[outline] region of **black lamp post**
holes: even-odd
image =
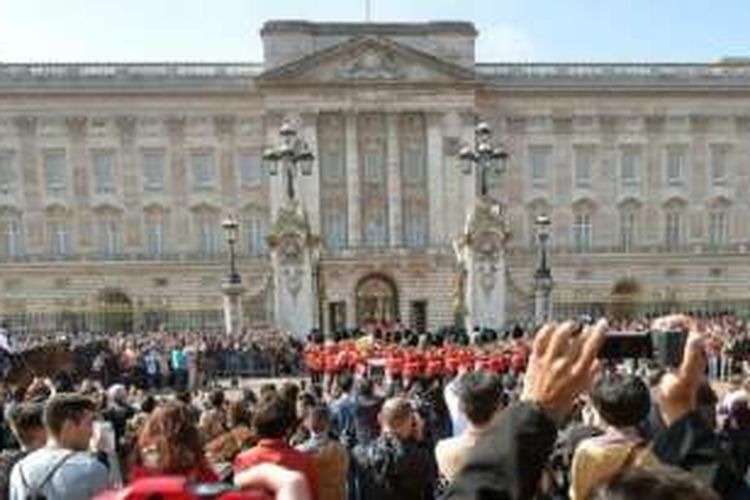
[[[296,175],[311,175],[314,156],[308,143],[299,137],[297,130],[286,120],[280,127],[279,132],[282,139],[280,145],[266,149],[263,158],[268,164],[269,174],[275,177],[280,171],[284,176],[286,196],[289,201],[294,201],[296,197],[294,179]]]
[[[490,172],[499,174],[505,171],[507,164],[508,154],[504,149],[494,146],[491,142],[492,134],[492,130],[486,122],[482,121],[476,125],[475,129],[474,148],[469,145],[463,146],[459,152],[459,157],[462,162],[462,170],[465,174],[470,175],[475,167],[478,171],[478,187],[480,196],[485,197],[488,193],[488,176]]]
[[[236,266],[235,245],[237,242],[239,225],[237,221],[233,216],[229,216],[222,222],[222,226],[225,232],[227,241],[229,248],[229,273],[227,277],[227,282],[230,284],[241,284],[241,277],[237,271]]]
[[[545,215],[538,215],[535,220],[535,226],[539,247],[540,256],[539,264],[534,276],[535,286],[535,316],[537,323],[543,323],[549,320],[551,315],[551,293],[553,286],[553,280],[551,271],[548,264],[547,247],[550,233],[551,221],[549,217]]]

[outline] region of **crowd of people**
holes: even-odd
[[[531,499],[614,500],[647,499],[750,499],[750,387],[746,324],[729,313],[705,317],[681,315],[625,322],[580,320],[548,324],[531,333],[517,328],[506,332],[446,330],[421,334],[401,328],[375,328],[339,333],[332,340],[314,332],[304,344],[270,331],[220,339],[201,333],[155,333],[137,337],[117,335],[92,363],[91,371],[81,381],[69,376],[36,379],[28,386],[4,387],[3,408],[6,424],[0,431],[3,450],[0,466],[0,497],[13,500],[111,498],[260,498],[342,500],[399,499]],[[272,382],[253,380],[229,389],[205,385],[202,357],[218,344],[229,354],[249,346],[290,367],[305,364],[306,374]],[[663,366],[651,359],[602,359],[600,354],[610,331],[678,331],[685,337],[676,367]]]

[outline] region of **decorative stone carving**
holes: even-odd
[[[86,131],[86,127],[88,123],[88,118],[84,116],[67,116],[65,119],[65,123],[69,131],[70,135],[78,137],[85,135]]]
[[[118,116],[115,121],[117,128],[120,134],[121,140],[124,142],[130,142],[134,140],[136,132],[137,121],[136,117],[132,116]]]
[[[314,277],[314,271],[317,267],[318,257],[319,238],[312,234],[307,214],[296,200],[294,203],[280,208],[269,238],[274,278],[275,309],[277,313],[277,327],[299,336],[305,336],[315,327],[318,308],[317,286]]]
[[[406,77],[405,71],[396,62],[392,55],[382,51],[372,50],[367,50],[360,54],[356,59],[345,66],[339,71],[338,76],[343,79],[370,80],[387,80],[402,79]]]
[[[30,136],[35,134],[37,125],[37,118],[30,116],[18,116],[13,118],[13,122],[17,129],[20,135],[25,136]]]
[[[224,139],[228,138],[234,133],[236,121],[236,117],[229,115],[214,116],[214,127],[215,133],[219,138]]]

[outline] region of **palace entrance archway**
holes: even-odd
[[[384,275],[376,274],[367,276],[358,283],[355,291],[357,323],[361,325],[372,323],[382,323],[389,324],[397,322],[399,318],[397,288],[391,279]]]
[[[98,298],[98,323],[101,330],[107,332],[131,332],[133,328],[133,305],[131,299],[122,290],[116,289],[108,289],[100,292]]]
[[[615,283],[611,291],[610,304],[610,315],[615,318],[620,319],[629,319],[634,318],[637,314],[638,302],[642,291],[639,283],[633,278],[623,278]]]

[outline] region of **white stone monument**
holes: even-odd
[[[318,306],[316,275],[315,270],[318,264],[319,246],[319,238],[312,234],[306,213],[298,201],[292,200],[284,207],[280,208],[269,241],[274,280],[274,303],[277,314],[276,325],[279,329],[289,332],[299,337],[306,337],[317,324]]]
[[[241,283],[234,283],[226,279],[222,285],[223,304],[223,308],[225,324],[225,331],[231,335],[242,331],[243,323],[242,296],[246,288]]]
[[[463,301],[462,308],[465,313],[465,326],[468,332],[472,332],[475,328],[501,329],[506,321],[506,294],[507,290],[506,277],[505,243],[508,235],[502,205],[487,198],[480,198],[473,213],[468,218],[463,234],[454,241],[454,248],[458,261],[460,275],[458,292]]]

